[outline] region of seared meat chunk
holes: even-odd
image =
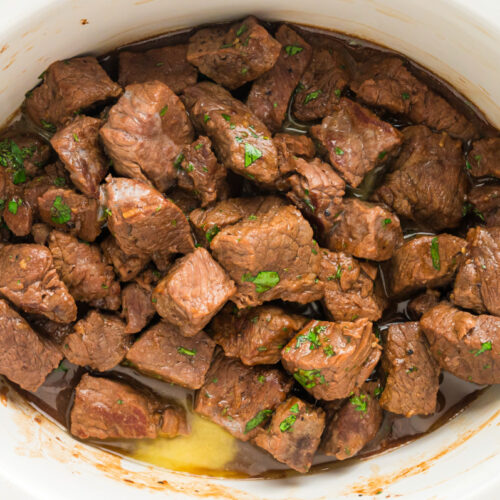
[[[381,120],[369,110],[346,98],[342,98],[331,114],[324,118],[321,124],[311,127],[310,134],[321,145],[331,164],[351,186],[356,187],[360,185],[367,173],[386,160],[402,142],[402,134],[388,123]]]
[[[4,200],[4,208],[2,214],[3,220],[7,226],[13,233],[14,235],[19,237],[26,236],[31,232],[33,220],[33,210],[30,204],[28,203],[20,196],[16,196],[8,197],[7,204]]]
[[[301,157],[308,160],[312,160],[315,154],[315,147],[313,142],[308,136],[288,133],[279,133],[274,136],[273,140],[277,150],[278,156],[278,166],[281,177],[295,170],[295,163],[296,157]]]
[[[196,127],[211,139],[218,158],[225,166],[238,174],[259,182],[270,184],[278,178],[277,151],[268,129],[252,111],[223,88],[210,82],[202,82],[185,90],[186,106]]]
[[[160,437],[172,438],[181,435],[189,435],[190,431],[186,416],[186,412],[183,407],[173,406],[169,406],[162,412],[162,423],[158,433]]]
[[[181,93],[187,86],[195,84],[197,79],[197,70],[187,60],[187,45],[182,44],[180,45],[168,46],[149,50],[142,52],[137,52],[123,51],[119,53],[119,76],[118,80],[121,86],[125,87],[131,84],[148,82],[153,81],[159,81],[165,84],[177,94]]]
[[[479,384],[491,384],[500,383],[500,318],[488,315],[482,315],[476,316],[467,312],[461,311],[447,302],[442,302],[424,314],[420,321],[420,327],[425,334],[430,345],[431,354],[443,369],[462,379]]]
[[[496,137],[494,138],[487,138],[476,141],[473,143],[473,147],[468,156],[468,169],[472,176],[477,177],[493,176],[494,177],[500,178],[500,137]]]
[[[57,61],[51,64],[43,75],[43,83],[28,94],[25,101],[26,112],[34,123],[50,132],[55,131],[55,127],[60,125],[71,119],[75,114],[90,107],[95,103],[118,97],[122,91],[119,85],[112,81],[94,57],[87,56],[63,61]]]
[[[439,303],[441,294],[438,290],[427,289],[426,292],[421,294],[414,298],[408,303],[407,310],[411,318],[416,320],[420,319],[422,315]]]
[[[310,45],[306,42],[294,31],[286,25],[281,25],[277,31],[275,37],[282,45],[280,54],[274,66],[254,81],[247,100],[247,106],[267,125],[270,130],[275,131],[279,129],[284,121],[290,99],[297,85],[311,58],[312,52]]]
[[[332,231],[324,237],[326,245],[330,250],[350,253],[356,257],[379,261],[389,260],[396,250],[403,242],[403,236],[399,219],[396,215],[388,210],[383,206],[363,201],[356,198],[347,198],[342,201],[334,212],[329,212],[330,223],[333,227]]]
[[[58,366],[63,356],[55,344],[48,340],[38,336],[24,319],[4,301],[0,299],[0,373],[27,391],[36,391],[43,383],[48,374]]]
[[[69,172],[73,184],[85,195],[97,199],[99,185],[107,173],[107,161],[101,149],[99,142],[99,130],[102,125],[102,120],[86,116],[78,116],[75,120],[57,132],[51,139],[51,143]]]
[[[112,369],[122,361],[132,343],[132,337],[125,332],[125,323],[117,317],[113,315],[101,313],[92,309],[86,316],[74,325],[74,331],[65,338],[63,350],[64,355],[71,363],[82,366],[88,366],[94,370],[103,372]]]
[[[307,472],[311,466],[314,455],[320,443],[322,433],[325,426],[325,414],[321,408],[316,408],[296,397],[291,397],[279,405],[272,417],[268,430],[260,429],[254,440],[255,444],[266,450],[277,460],[300,472]]]
[[[407,241],[395,252],[391,262],[391,291],[394,296],[405,296],[420,289],[427,287],[431,288],[445,286],[451,282],[467,246],[467,242],[461,238],[448,234],[442,234],[435,236],[417,236]]]
[[[175,183],[175,161],[183,146],[193,141],[193,129],[182,102],[169,87],[158,81],[143,83],[129,85],[116,105],[110,109],[107,122],[99,131],[108,155],[113,159],[115,171],[121,175],[145,181],[151,181],[158,190],[164,192]]]
[[[393,413],[403,415],[408,418],[414,415],[428,415],[434,413],[436,409],[440,370],[437,363],[431,356],[426,339],[420,329],[418,322],[398,323],[389,326],[382,356],[382,369],[388,374],[384,390],[380,399],[380,404],[382,408]]]
[[[31,326],[34,330],[42,335],[42,337],[52,339],[58,346],[62,346],[66,337],[73,332],[74,324],[73,322],[69,323],[58,323],[42,316],[30,315],[28,319]]]
[[[470,229],[467,235],[468,248],[465,257],[460,264],[451,299],[457,305],[464,308],[473,310],[479,313],[487,312],[494,315],[500,316],[500,227],[486,228],[479,226]]]
[[[480,219],[484,219],[488,226],[500,226],[500,185],[483,185],[472,188],[468,195],[469,202],[475,207],[472,210],[475,215],[479,216]]]
[[[48,237],[53,228],[44,223],[35,223],[32,227],[31,232],[34,242],[40,245],[45,245],[48,239]]]
[[[402,59],[394,56],[382,56],[370,58],[359,66],[351,84],[352,89],[360,99],[370,105],[384,108],[393,113],[406,116],[413,122],[425,125],[431,128],[448,132],[451,136],[464,140],[468,140],[477,136],[477,130],[465,117],[445,100],[420,81],[406,68]]]
[[[383,184],[375,193],[375,199],[384,202],[394,209],[396,213],[416,222],[426,228],[431,228],[437,231],[447,228],[456,227],[461,221],[467,187],[467,183],[460,141],[453,140],[445,133],[434,133],[424,126],[414,126],[403,129],[404,142],[401,153],[393,165],[391,171],[386,177]]]
[[[215,357],[207,374],[205,383],[196,393],[194,405],[194,411],[220,425],[237,438],[243,441],[247,441],[256,436],[259,426],[268,420],[274,410],[286,397],[291,388],[292,382],[280,369],[265,367],[247,367],[238,360],[233,358],[226,358],[219,352]]]
[[[130,281],[137,277],[152,258],[148,255],[141,253],[137,255],[128,255],[121,250],[113,236],[108,236],[101,244],[101,250],[109,263],[112,264],[116,273],[119,277],[121,281]]]
[[[77,309],[75,302],[65,285],[59,278],[54,264],[52,255],[48,248],[34,244],[4,245],[0,250],[0,294],[9,300],[16,306],[29,313],[39,314],[59,323],[68,323],[76,319]]]
[[[278,59],[281,46],[258,22],[254,17],[248,17],[243,22],[239,22],[231,26],[228,31],[226,26],[207,28],[199,30],[190,38],[187,54],[187,61],[197,67],[200,72],[231,90],[241,86],[245,83],[255,79],[272,68]]]
[[[293,375],[296,380],[317,399],[332,400],[346,397],[353,391],[360,387],[373,370],[379,359],[381,349],[375,336],[372,332],[372,324],[365,319],[359,319],[354,322],[332,322],[312,320],[289,342],[282,352],[282,363],[286,370]]]
[[[191,389],[198,389],[204,384],[206,374],[209,369],[215,347],[215,342],[203,332],[199,332],[196,336],[189,338],[185,337],[179,329],[165,322],[161,322],[145,331],[128,352],[127,360],[140,371],[147,375]]]
[[[183,335],[190,337],[196,335],[224,305],[236,290],[234,283],[205,248],[197,248],[191,253],[182,258],[177,260],[168,273],[158,284],[153,292],[153,302],[159,314],[168,321],[180,328]]]
[[[260,306],[249,310],[233,311],[232,307],[228,306],[214,318],[211,324],[211,331],[215,342],[223,347],[226,357],[239,357],[244,364],[249,366],[261,364],[277,364],[281,358],[281,350],[294,334],[303,327],[307,320],[306,318],[295,314],[289,314],[279,307],[271,305],[267,306]]]
[[[176,187],[168,191],[166,195],[168,199],[172,200],[183,212],[187,216],[194,210],[200,207],[200,202],[198,198],[192,193],[187,192],[180,188]]]

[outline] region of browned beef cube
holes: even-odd
[[[409,301],[407,308],[407,310],[411,318],[417,320],[421,318],[421,316],[440,302],[440,292],[436,290],[427,289],[426,292],[421,294]]]
[[[35,223],[32,227],[31,232],[34,242],[40,245],[45,245],[47,241],[49,235],[52,229],[51,227],[44,223]]]
[[[142,52],[135,52],[123,51],[119,53],[119,76],[118,81],[124,87],[136,83],[142,83],[150,81],[159,81],[165,84],[178,94],[182,92],[187,86],[195,84],[197,79],[197,70],[186,60],[187,52],[187,45],[176,45],[163,47]]]
[[[301,157],[308,160],[312,160],[315,154],[315,147],[313,142],[308,136],[288,133],[278,133],[273,138],[278,154],[278,166],[281,177],[282,176],[295,170],[295,163],[296,157]]]
[[[473,147],[468,156],[468,162],[467,166],[471,174],[475,177],[480,177],[491,176],[500,178],[500,137],[493,138],[487,138],[476,141],[473,143]]]
[[[38,336],[21,316],[4,301],[0,299],[0,373],[26,390],[34,392],[41,386],[49,373],[59,365],[62,355],[56,345],[48,340]]]
[[[311,466],[314,455],[320,443],[322,433],[325,426],[325,415],[322,409],[314,407],[295,397],[291,397],[279,405],[272,417],[268,430],[260,429],[254,440],[255,444],[266,450],[277,460],[300,472],[307,472]]]
[[[196,336],[189,338],[185,337],[179,329],[165,322],[160,322],[144,332],[131,348],[127,355],[127,360],[140,371],[150,376],[191,389],[198,389],[204,384],[206,374],[210,366],[215,346],[215,342],[203,332],[199,332]]]
[[[0,250],[0,294],[9,300],[16,306],[29,313],[39,314],[60,323],[68,323],[76,319],[77,309],[75,302],[65,285],[59,278],[54,264],[51,252],[44,246],[33,244],[4,245]]]
[[[270,132],[264,124],[252,111],[223,88],[210,82],[202,82],[185,90],[186,106],[196,127],[211,139],[218,158],[225,166],[238,174],[259,182],[270,184],[278,178],[277,151]]]
[[[500,185],[482,185],[472,188],[468,194],[468,198],[471,204],[474,205],[472,212],[482,220],[483,218],[488,226],[500,226]],[[464,210],[471,209],[467,205]]]
[[[402,142],[402,134],[388,123],[381,120],[369,110],[346,98],[342,98],[330,115],[324,118],[321,124],[311,127],[311,135],[318,141],[332,165],[351,186],[356,187],[360,185],[366,174],[373,170],[376,166],[386,160]]]
[[[359,319],[354,322],[332,322],[312,320],[289,342],[282,352],[282,362],[287,371],[292,374],[297,381],[317,399],[332,400],[345,397],[362,385],[374,368],[380,357],[381,349],[375,336],[372,332],[372,324],[365,319]]]
[[[465,258],[461,263],[457,274],[451,299],[458,306],[473,310],[479,313],[487,312],[494,315],[500,316],[500,227],[486,228],[479,226],[469,230],[467,237],[468,246]]]
[[[289,206],[283,206],[264,214],[247,218],[236,224],[224,228],[212,239],[211,248],[215,257],[227,271],[237,285],[237,294],[231,299],[239,307],[254,306],[259,305],[266,301],[278,299],[302,303],[307,303],[322,298],[324,288],[317,277],[320,271],[320,262],[319,247],[313,239],[313,232],[311,227],[296,208]]]
[[[353,321],[358,318],[365,318],[371,321],[376,321],[381,318],[387,302],[374,288],[374,281],[377,275],[377,268],[370,263],[362,263],[342,252],[335,253],[321,248],[322,259],[320,277],[325,289],[323,301],[326,308],[335,321]]]
[[[378,57],[372,57],[358,67],[357,72],[351,83],[351,87],[360,99],[371,105],[384,108],[393,113],[407,116],[413,122],[423,124],[434,129],[446,131],[452,136],[465,140],[477,137],[477,130],[462,114],[450,105],[447,101],[430,89],[409,72],[402,59],[392,56],[382,56]]]
[[[226,357],[239,357],[245,365],[272,364],[278,363],[281,358],[281,350],[295,334],[306,322],[307,318],[294,314],[287,314],[282,308],[275,306],[260,306],[249,310],[233,311],[233,307],[228,306],[214,318],[211,324],[211,330],[214,341],[223,347]]]
[[[377,382],[367,382],[358,394],[354,395],[342,405],[340,409],[332,415],[327,415],[327,424],[323,436],[320,450],[327,456],[335,456],[337,460],[344,460],[352,457],[359,453],[370,441],[374,439],[382,423],[383,413],[376,396],[380,388]]]
[[[281,45],[262,27],[254,17],[248,17],[243,22],[239,22],[231,26],[228,31],[226,26],[201,29],[190,38],[187,55],[187,60],[198,68],[200,72],[229,89],[233,89],[255,79],[273,67],[279,57]]]
[[[168,200],[158,191],[144,182],[133,179],[108,177],[107,182],[101,189],[101,204],[108,208],[108,227],[122,251],[129,255],[147,255],[151,256],[156,252],[161,251],[186,253],[192,250],[194,246],[188,221],[180,209],[172,202]]]
[[[137,255],[128,255],[121,250],[113,236],[110,236],[101,243],[101,250],[109,263],[113,265],[114,269],[121,281],[130,281],[137,277],[152,258],[148,255],[141,253]]]
[[[414,415],[428,415],[434,413],[436,409],[440,370],[438,365],[431,355],[425,338],[419,327],[418,322],[394,324],[389,326],[382,357],[382,369],[388,374],[384,390],[380,399],[380,405],[386,410],[396,414],[401,414],[408,418]]]
[[[109,308],[114,310],[118,309],[121,303],[120,296],[121,291],[119,283],[115,280],[115,276],[112,266],[107,264],[97,245],[92,245],[80,242],[73,236],[54,230],[49,237],[48,244],[54,260],[54,265],[64,283],[75,300],[93,303],[101,299],[108,299]]]
[[[200,200],[192,193],[187,192],[184,190],[176,187],[168,191],[166,195],[168,199],[172,200],[183,212],[187,216],[194,210],[200,207]]]
[[[292,384],[289,378],[279,369],[266,367],[248,367],[242,364],[239,360],[225,357],[219,352],[214,359],[206,377],[206,383],[196,392],[194,407],[194,411],[223,427],[234,436],[243,441],[247,441],[257,434],[259,426],[267,421],[276,407],[286,398]]]
[[[174,265],[156,287],[153,293],[153,302],[158,313],[169,322],[179,327],[184,336],[193,336],[203,329],[206,325],[236,291],[234,283],[206,249],[198,247],[195,251],[176,261]]]
[[[282,44],[280,55],[273,67],[254,81],[247,100],[247,106],[273,131],[278,130],[284,121],[290,99],[311,58],[312,52],[310,45],[294,31],[286,25],[281,25],[277,31],[275,37]]]
[[[424,314],[420,321],[420,326],[429,342],[432,355],[442,368],[460,378],[479,384],[491,384],[500,383],[500,318],[488,315],[481,315],[477,316],[457,309],[447,302],[442,302]]]
[[[162,422],[159,431],[159,435],[162,437],[172,438],[181,435],[189,435],[190,429],[186,417],[186,412],[183,408],[176,406],[171,406],[166,408],[162,414]]]
[[[94,57],[87,56],[63,61],[57,61],[51,64],[44,74],[42,85],[31,91],[25,101],[26,111],[35,124],[42,127],[50,132],[55,131],[55,127],[60,125],[72,118],[74,114],[86,109],[95,103],[119,96],[122,91],[120,87],[110,79]]]
[[[389,260],[396,250],[403,242],[403,235],[399,219],[396,215],[380,205],[369,203],[355,198],[343,199],[335,213],[331,212],[330,222],[333,226],[332,233],[325,235],[325,243],[329,250],[346,252],[360,258],[378,261]]]
[[[467,190],[467,183],[460,141],[453,140],[446,133],[435,133],[423,126],[414,126],[403,129],[404,141],[402,152],[393,165],[391,171],[386,177],[383,184],[375,193],[375,199],[385,203],[394,209],[396,213],[416,222],[426,228],[431,228],[437,231],[447,228],[456,227],[462,221],[462,212]]]
[[[461,238],[448,234],[442,234],[435,236],[418,236],[406,241],[394,254],[391,263],[391,290],[393,295],[404,296],[423,288],[429,288],[445,286],[451,282],[467,246],[467,242]]]
[[[32,228],[33,218],[33,210],[30,204],[25,201],[21,196],[13,196],[5,200],[2,216],[4,222],[13,233],[15,235],[21,237],[30,234]]]
[[[107,122],[99,131],[108,155],[113,159],[115,171],[121,175],[145,181],[151,181],[158,190],[164,192],[175,183],[175,162],[184,145],[193,141],[193,129],[182,102],[171,89],[161,82],[154,81],[129,85],[116,105],[110,109]]]
[[[73,332],[74,326],[73,322],[64,324],[53,321],[41,316],[30,316],[29,319],[30,324],[34,330],[42,335],[42,337],[48,338],[54,341],[60,348],[64,343],[65,338],[71,333]]]
[[[86,116],[78,116],[75,120],[59,131],[52,137],[51,143],[70,174],[73,184],[84,194],[90,197],[97,198],[99,185],[107,173],[107,161],[101,149],[99,142],[99,130],[102,125],[102,120]]]

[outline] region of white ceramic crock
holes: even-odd
[[[0,0],[0,117],[3,121],[21,105],[24,92],[35,84],[38,75],[52,61],[85,53],[101,53],[121,44],[175,29],[209,22],[239,18],[251,13],[266,19],[292,21],[330,28],[375,41],[404,53],[446,79],[483,110],[490,120],[500,127],[500,2],[496,0],[309,0],[250,0],[235,2],[220,0]],[[319,474],[282,480],[219,480],[193,476],[135,464],[82,445],[28,407],[18,396],[4,388],[0,388],[0,499],[73,500],[103,499],[144,500],[159,498],[298,499],[349,499],[362,497],[420,499],[500,499],[500,386],[488,390],[463,413],[434,433],[394,451]]]

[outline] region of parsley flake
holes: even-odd
[[[244,282],[253,282],[257,293],[263,293],[269,290],[275,286],[280,282],[279,274],[274,271],[260,271],[255,277],[248,273],[243,274],[241,281]]]
[[[272,410],[266,409],[258,412],[257,415],[246,423],[245,429],[244,433],[246,434],[254,429],[270,418],[272,414]]]

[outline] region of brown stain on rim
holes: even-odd
[[[89,22],[86,18],[82,18],[80,21],[80,24],[83,25],[88,25],[89,23]]]

